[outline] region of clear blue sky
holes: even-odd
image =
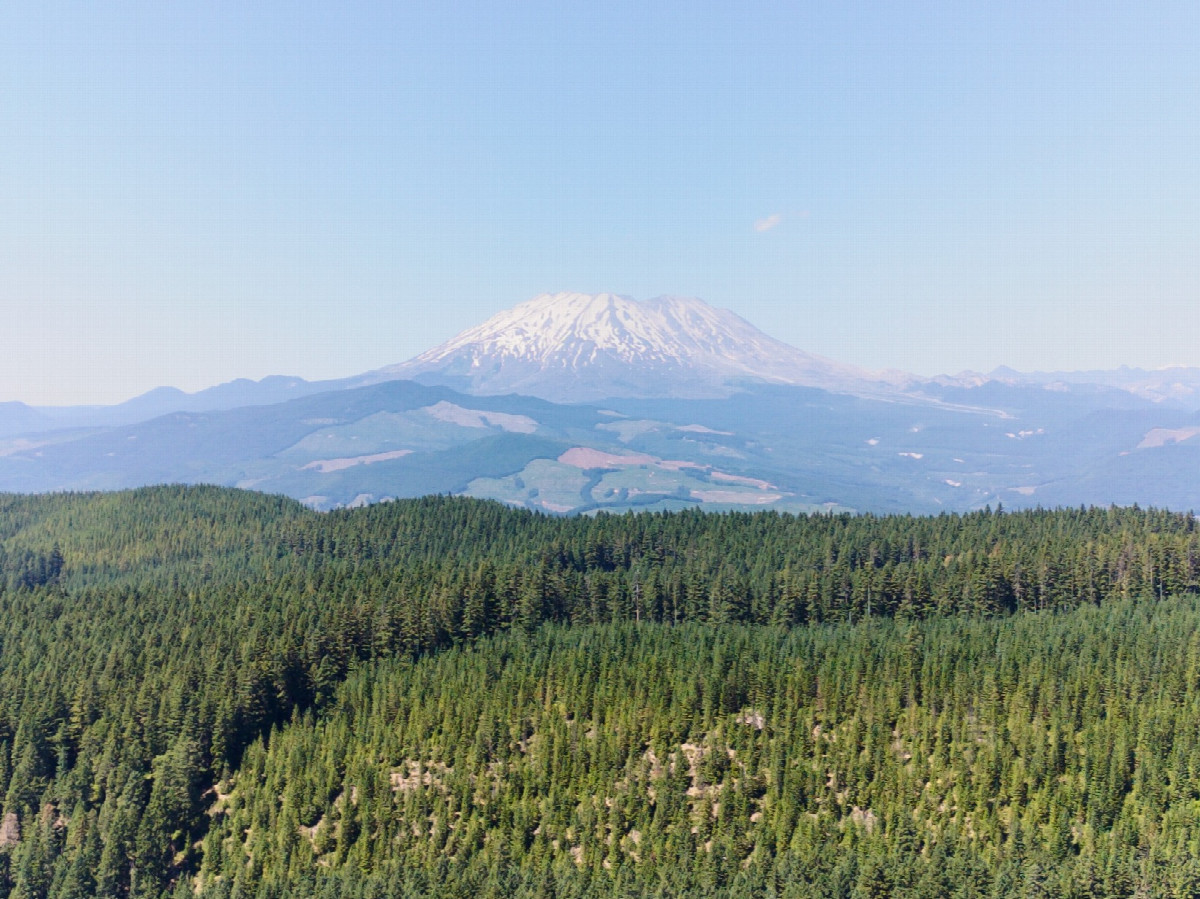
[[[807,350],[873,368],[896,367],[924,374],[996,367],[1075,368],[1200,362],[1200,3],[674,3],[421,4],[156,2],[0,3],[0,399],[44,403],[118,401],[162,383],[193,390],[235,377],[285,373],[314,378],[348,375],[402,360],[535,293],[560,290],[700,296]]]

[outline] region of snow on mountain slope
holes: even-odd
[[[888,389],[885,377],[815,356],[770,337],[730,311],[714,308],[695,298],[661,297],[643,302],[611,294],[544,294],[504,312],[409,361],[375,372],[376,378],[411,378],[483,394],[522,393],[559,401],[588,401],[617,396],[702,397],[728,395],[737,383],[745,381],[813,386],[845,393],[875,394]]]

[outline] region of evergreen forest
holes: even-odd
[[[979,512],[935,517],[676,512],[558,518],[457,497],[431,497],[318,514],[288,499],[229,489],[170,486],[107,494],[0,495],[0,898],[284,899],[288,897],[687,897],[1200,896],[1200,536],[1193,515],[1133,507]]]

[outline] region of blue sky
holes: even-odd
[[[165,383],[193,390],[239,376],[339,377],[403,360],[502,309],[547,290],[692,295],[736,311],[775,336],[837,360],[928,374],[1009,365],[1027,370],[1200,363],[1200,3],[520,4],[117,3],[3,3],[0,19],[0,399],[38,403],[113,402]]]

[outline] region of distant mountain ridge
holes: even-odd
[[[284,377],[234,381],[192,394],[163,387],[113,407],[43,407],[0,403],[0,491],[106,490],[160,483],[212,483],[286,494],[320,510],[432,493],[465,494],[555,514],[682,508],[923,512],[1005,507],[1138,503],[1181,510],[1200,508],[1200,369],[1023,374],[1009,370],[926,379],[895,373],[876,374],[821,358],[769,337],[739,317],[694,299],[666,296],[643,302],[612,295],[556,294],[536,297],[404,363],[333,382]]]
[[[748,383],[818,387],[844,393],[873,395],[896,387],[906,376],[877,374],[817,356],[770,337],[733,312],[711,306],[696,298],[664,296],[642,302],[615,294],[546,293],[509,309],[408,361],[373,372],[376,379],[409,378],[477,394],[521,393],[559,402],[590,402],[612,397],[662,397],[693,398],[726,396]]]
[[[1116,388],[1153,402],[1200,407],[1200,368],[1178,365],[1150,369],[1125,366],[1109,370],[1037,372],[1020,372],[1005,366],[995,369],[985,379],[1014,384],[1036,384],[1052,389],[1061,389],[1066,385],[1092,385]]]

